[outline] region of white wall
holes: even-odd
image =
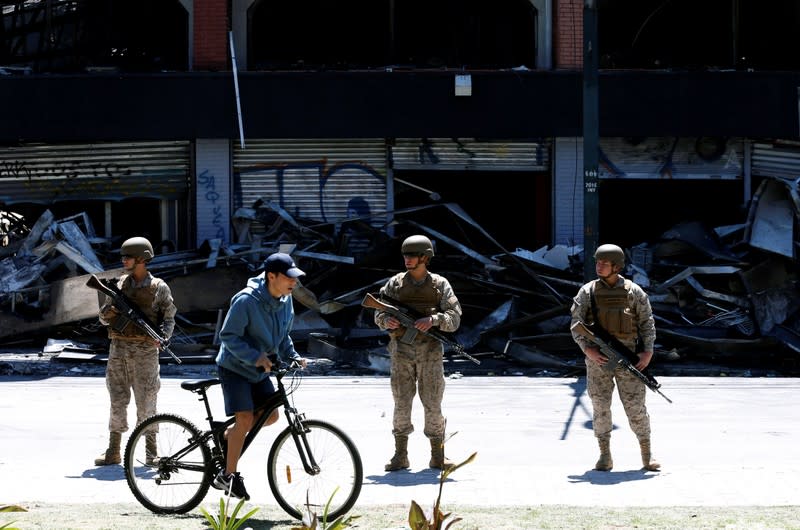
[[[230,243],[231,211],[231,168],[230,139],[197,139],[195,146],[195,167],[197,226],[197,236],[196,243],[198,247],[206,240],[213,239],[221,239],[223,243]]]

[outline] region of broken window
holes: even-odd
[[[0,67],[35,72],[67,72],[100,69],[137,71],[188,70],[188,14],[178,0],[117,0],[111,1],[83,0],[46,1],[29,0],[2,3],[0,27]]]
[[[598,5],[598,38],[602,68],[709,69],[798,70],[800,58],[796,52],[795,37],[800,29],[800,3],[793,0],[778,0],[766,3],[729,0],[604,0]]]
[[[524,66],[530,69],[535,69],[537,10],[529,0],[500,0],[493,2],[478,0],[431,2],[423,0],[353,0],[338,2],[319,0],[292,2],[259,1],[251,8],[249,28],[250,48],[248,54],[250,70],[267,69],[361,69],[395,67],[402,68],[483,68],[500,69]]]

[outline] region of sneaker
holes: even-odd
[[[237,472],[226,475],[224,470],[221,470],[214,479],[212,486],[217,489],[223,490],[226,494],[230,493],[233,497],[246,500],[250,500],[250,497],[245,488],[241,475]]]

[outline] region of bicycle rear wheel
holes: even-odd
[[[271,490],[279,505],[289,514],[299,520],[310,510],[321,519],[325,514],[326,505],[330,501],[326,521],[331,522],[351,509],[360,494],[363,476],[362,462],[356,446],[346,434],[338,428],[326,422],[318,420],[304,420],[307,431],[305,436],[313,458],[321,470],[316,474],[309,474],[305,470],[291,431],[291,427],[287,427],[277,436],[268,456],[268,479]]]
[[[131,492],[143,506],[157,514],[181,514],[189,512],[201,502],[207,493],[213,477],[211,453],[207,443],[200,441],[201,431],[187,419],[171,414],[157,414],[145,420],[133,430],[125,447],[124,466],[126,479]],[[148,437],[154,446],[148,451]],[[151,454],[154,447],[157,454]]]

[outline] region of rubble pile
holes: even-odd
[[[213,356],[218,332],[230,296],[242,287],[270,252],[290,252],[307,274],[294,294],[297,316],[293,339],[312,356],[375,372],[388,373],[387,336],[373,325],[371,310],[360,303],[403,266],[399,247],[406,236],[420,232],[435,241],[435,254],[430,270],[448,277],[464,308],[462,327],[453,337],[480,365],[450,352],[447,357],[449,370],[464,373],[530,373],[569,374],[583,371],[583,360],[569,335],[569,307],[583,280],[583,248],[557,245],[533,250],[504,248],[456,203],[438,203],[391,212],[391,222],[383,224],[369,218],[351,218],[335,223],[298,219],[266,200],[235,213],[236,243],[225,245],[216,239],[188,252],[158,252],[149,268],[170,283],[180,313],[173,350],[186,359],[208,363]],[[705,364],[758,373],[797,374],[800,346],[800,295],[798,289],[796,183],[777,179],[761,187],[778,186],[786,195],[760,189],[745,223],[711,229],[696,222],[684,222],[651,240],[626,249],[626,275],[638,283],[649,293],[658,331],[653,373],[695,374],[692,367]],[[112,278],[120,273],[114,242],[96,236],[85,213],[56,221],[48,211],[32,224],[3,211],[0,226],[0,341],[9,346],[22,340],[73,339],[90,341],[90,348],[104,349],[102,332],[96,325],[97,292],[84,287],[89,274]],[[102,351],[88,352],[87,357],[102,358]]]

